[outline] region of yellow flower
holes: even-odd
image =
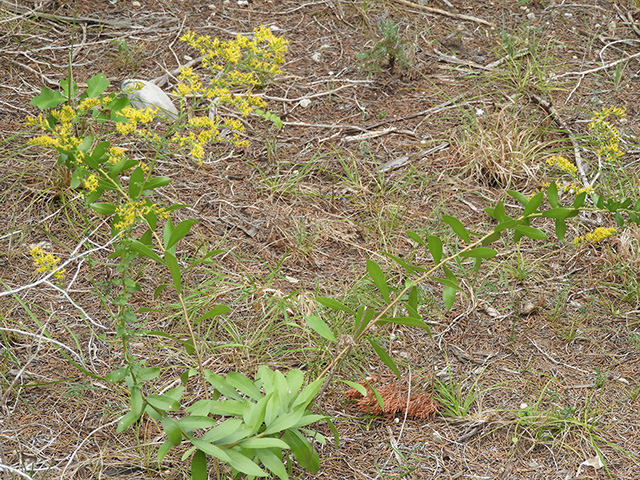
[[[550,166],[556,166],[565,172],[573,174],[577,173],[577,166],[570,162],[569,160],[562,156],[554,156],[547,159],[546,163]]]
[[[601,241],[615,234],[618,231],[612,227],[598,227],[592,232],[588,233],[584,236],[576,237],[574,240],[574,244],[577,246],[581,245],[585,243],[596,243]]]
[[[92,192],[96,190],[98,186],[98,177],[94,174],[90,174],[89,176],[84,179],[83,185],[86,191]]]
[[[60,260],[51,254],[45,254],[41,246],[35,246],[30,251],[30,255],[32,256],[34,265],[39,273],[51,272],[55,271]],[[61,281],[64,277],[65,269],[60,269],[53,274],[55,279]]]

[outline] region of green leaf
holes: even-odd
[[[583,207],[585,203],[587,193],[585,192],[581,192],[583,193],[578,194],[574,200],[573,207],[577,209]]]
[[[497,255],[497,251],[493,249],[484,247],[479,247],[468,251],[459,253],[461,257],[482,258],[492,258]]]
[[[91,77],[87,82],[87,86],[86,95],[91,98],[97,98],[101,94],[109,87],[110,83],[105,74],[100,73]]]
[[[122,417],[118,423],[116,433],[121,433],[138,420],[142,414],[142,411],[138,412],[130,411]]]
[[[193,430],[206,428],[213,427],[217,424],[217,420],[213,418],[207,416],[193,415],[183,417],[178,420],[178,424],[185,430],[193,431]]]
[[[524,225],[517,225],[515,228],[516,231],[523,235],[533,239],[544,239],[548,238],[547,234],[541,230],[536,228]]]
[[[280,455],[278,455],[271,450],[266,450],[260,449],[255,452],[257,457],[268,470],[282,480],[288,480],[289,478],[287,474],[286,469],[283,463]]]
[[[551,207],[555,208],[558,207],[558,193],[557,184],[554,182],[552,182],[547,189],[547,195],[548,201]]]
[[[379,357],[394,373],[399,379],[401,375],[397,366],[391,357],[387,353],[386,351],[379,346],[376,342],[371,339],[367,339],[376,353]]]
[[[153,394],[146,397],[146,401],[151,405],[156,408],[160,410],[167,411],[175,411],[180,409],[180,402],[175,400],[172,398],[165,395],[157,395]]]
[[[229,372],[226,376],[226,380],[229,385],[248,396],[257,401],[263,398],[263,396],[259,389],[254,382],[244,375],[238,372]]]
[[[260,477],[265,477],[269,475],[265,472],[255,463],[249,458],[233,448],[227,450],[228,455],[230,458],[229,465],[236,470],[245,474]]]
[[[160,264],[166,263],[150,248],[146,245],[141,242],[136,240],[132,240],[129,244],[130,249],[140,254],[145,257],[150,258]]]
[[[366,262],[366,268],[367,272],[376,286],[380,292],[384,300],[388,303],[390,302],[389,289],[385,278],[384,273],[377,263],[373,260],[367,259]]]
[[[422,319],[414,317],[395,317],[391,318],[383,318],[377,321],[375,325],[383,325],[391,323],[393,324],[409,326],[416,327],[423,329],[428,330],[428,326]]]
[[[494,232],[482,241],[482,245],[485,246],[489,245],[502,237],[500,232]]]
[[[123,366],[116,370],[112,372],[111,372],[105,377],[107,381],[114,383],[117,383],[121,381],[128,375],[129,371],[129,367],[127,366]]]
[[[77,92],[77,83],[68,77],[63,80],[60,83],[61,88],[63,93],[67,98],[71,99],[75,97]]]
[[[289,445],[283,441],[277,438],[269,437],[252,437],[243,441],[238,445],[242,448],[258,449],[275,448],[280,448],[289,449]]]
[[[173,230],[167,244],[164,248],[169,249],[188,234],[192,225],[199,222],[194,219],[188,219],[181,222]]]
[[[566,218],[573,217],[579,214],[579,210],[577,209],[568,208],[562,207],[553,208],[542,212],[542,217],[549,218]]]
[[[433,235],[429,235],[427,238],[427,245],[430,252],[433,258],[434,263],[436,264],[440,263],[442,257],[443,251],[443,243],[441,239],[437,236]]]
[[[201,316],[195,320],[195,325],[205,320],[216,316],[225,314],[230,312],[231,308],[226,305],[218,305]]]
[[[326,339],[332,342],[337,342],[335,337],[331,330],[324,321],[323,319],[317,316],[306,316],[305,320],[308,326],[317,333]]]
[[[195,452],[192,458],[191,469],[191,480],[208,480],[207,465],[207,459],[205,454],[203,451],[198,449]]]
[[[45,86],[41,88],[41,93],[35,97],[31,100],[30,105],[35,106],[43,110],[56,107],[67,100],[65,96],[61,92],[57,91],[53,91]]]
[[[355,315],[354,311],[342,303],[334,299],[320,296],[321,297],[315,297],[315,300],[319,303],[327,307],[331,308],[335,310],[340,310],[350,314]]]
[[[319,458],[317,453],[309,441],[297,430],[288,430],[283,434],[282,438],[289,446],[297,462],[304,468],[311,473],[317,473],[319,469]]]
[[[153,190],[153,189],[165,186],[171,182],[171,177],[162,176],[161,177],[157,177],[149,179],[145,184],[145,190]]]
[[[292,411],[288,412],[283,412],[267,425],[267,428],[264,432],[265,435],[269,435],[289,429],[297,425],[304,414],[305,408],[304,405],[298,407]],[[275,399],[275,396],[271,398]]]
[[[539,192],[532,197],[526,205],[523,212],[522,216],[527,216],[537,211],[538,205],[539,207],[544,198],[544,192]]]
[[[318,393],[324,382],[324,378],[319,378],[305,387],[300,393],[292,404],[292,408],[296,408],[301,405],[307,407],[311,403]]]
[[[167,440],[171,446],[175,446],[179,445],[182,441],[182,431],[177,421],[169,417],[162,417],[162,423],[163,429],[167,435]],[[163,458],[159,458],[159,463]]]
[[[174,445],[168,440],[167,440],[159,447],[157,455],[157,462],[160,464],[165,457]]]
[[[136,201],[139,199],[144,183],[145,177],[145,173],[141,167],[137,167],[132,173],[130,177],[129,184],[129,195],[132,200]]]
[[[181,292],[181,273],[179,265],[174,255],[168,251],[165,251],[164,258],[164,262],[167,266],[171,274],[173,282],[173,286],[175,287],[178,294],[182,293]]]
[[[555,221],[555,228],[556,234],[559,240],[563,240],[565,236],[566,230],[566,223],[564,218],[556,218]]]
[[[353,382],[352,381],[337,379],[340,381],[346,384],[357,391],[359,393],[364,397],[367,395],[367,390],[365,386],[359,383]]]
[[[209,430],[202,436],[202,440],[208,442],[212,443],[217,442],[222,439],[227,437],[232,434],[240,430],[243,424],[242,420],[238,418],[231,418],[221,423],[215,427]]]
[[[442,216],[443,221],[451,227],[455,234],[467,243],[470,243],[470,238],[468,233],[461,221],[454,217],[447,215]]]
[[[217,446],[198,438],[194,437],[190,439],[191,444],[201,451],[218,459],[226,463],[230,463],[231,459],[229,455],[223,450]]]
[[[116,211],[116,206],[110,203],[97,202],[89,204],[89,207],[98,213],[104,215],[113,215]]]
[[[160,368],[156,367],[147,367],[139,371],[137,377],[138,381],[143,382],[149,381],[154,379],[158,377],[161,372]]]
[[[506,192],[508,194],[517,200],[524,206],[526,207],[529,201],[529,199],[523,194],[519,192],[510,190]]]
[[[407,231],[406,234],[413,240],[420,245],[425,246],[426,244],[423,238],[418,234],[412,231]]]
[[[443,301],[447,310],[450,310],[455,302],[456,295],[457,289],[450,286],[444,286],[443,291]]]

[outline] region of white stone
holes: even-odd
[[[127,79],[122,82],[122,90],[129,100],[132,106],[139,109],[150,108],[160,108],[156,116],[161,117],[169,121],[174,121],[178,119],[179,113],[172,101],[163,90],[153,83],[148,81],[137,79]]]

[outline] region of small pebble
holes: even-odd
[[[141,3],[137,1],[133,1],[132,4],[133,7],[137,8],[141,7]]]

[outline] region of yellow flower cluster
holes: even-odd
[[[148,200],[140,200],[136,202],[130,201],[125,202],[117,207],[115,212],[119,220],[119,221],[113,225],[116,230],[121,230],[133,226],[137,220],[144,219],[145,216],[153,212],[159,217],[165,219],[169,217],[169,212],[165,207],[161,207],[156,204],[152,203]]]
[[[568,194],[578,195],[585,192],[589,193],[593,191],[593,186],[586,187],[572,183],[562,182],[564,183],[556,183],[559,192],[570,193]],[[551,183],[543,182],[539,188],[537,188],[529,198],[533,197],[537,193],[546,191]]]
[[[561,170],[567,173],[574,174],[577,172],[577,166],[570,162],[569,160],[562,156],[554,156],[547,159],[546,162],[549,166],[557,166]]]
[[[609,117],[614,116],[619,119],[626,116],[625,109],[613,106],[608,108],[604,108],[600,111],[594,111],[592,114],[592,119],[588,126],[595,136],[595,141],[599,148],[597,154],[610,162],[615,162],[623,156],[624,152],[619,148],[620,140],[620,134],[618,129],[609,122]]]
[[[158,108],[153,109],[149,107],[144,109],[138,109],[128,106],[121,110],[120,114],[128,120],[125,122],[120,122],[116,123],[116,131],[122,135],[126,135],[137,131],[139,123],[145,124],[153,121],[158,110]]]
[[[85,190],[89,191],[87,192],[92,192],[96,190],[98,186],[98,177],[94,174],[89,174],[84,180],[83,185]]]
[[[36,246],[30,250],[30,255],[32,256],[34,265],[39,273],[52,272],[56,269],[60,259],[50,254],[45,254],[41,246]],[[65,269],[61,269],[55,272],[54,277],[57,280],[61,281],[64,277]]]
[[[584,236],[579,236],[574,239],[574,244],[577,246],[587,243],[594,243],[599,242],[615,234],[618,231],[612,227],[598,227],[592,232],[588,233]]]

